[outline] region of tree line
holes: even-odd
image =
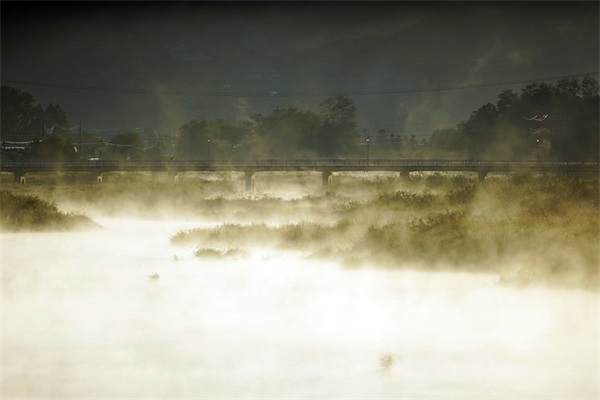
[[[488,103],[484,105],[455,127],[434,132],[429,143],[430,147],[438,151],[442,149],[469,158],[502,159],[523,159],[540,158],[552,160],[599,160],[599,91],[598,82],[591,77],[585,77],[580,81],[576,79],[561,79],[556,84],[536,83],[528,85],[519,92],[505,90],[499,94],[496,104]]]
[[[188,159],[333,158],[362,158],[368,150],[373,158],[434,158],[582,160],[599,160],[599,85],[593,77],[586,77],[581,80],[564,78],[554,84],[536,83],[525,86],[520,92],[505,90],[500,93],[495,104],[488,102],[455,126],[434,131],[429,139],[419,140],[415,137],[389,133],[382,128],[367,136],[358,132],[356,121],[357,110],[352,98],[340,95],[324,98],[316,112],[303,110],[292,107],[275,109],[269,113],[252,115],[247,121],[236,123],[223,119],[192,120],[182,125],[175,135],[161,136],[151,128],[121,131],[108,140],[90,132],[72,132],[65,112],[57,105],[51,104],[45,108],[35,104],[32,94],[2,85],[1,132],[3,157],[31,159],[79,159],[93,157],[108,159],[154,159],[167,158]],[[19,146],[13,143],[27,143]]]

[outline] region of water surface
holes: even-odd
[[[590,292],[504,285],[494,276],[361,268],[351,269],[306,258],[300,253],[258,249],[244,257],[231,260],[205,260],[194,257],[194,247],[171,247],[168,238],[179,230],[201,225],[200,221],[163,221],[99,218],[105,230],[73,233],[2,233],[2,398],[209,398],[442,398],[599,398],[599,325],[598,296]]]

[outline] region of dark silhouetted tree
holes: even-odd
[[[446,136],[450,134],[457,137],[459,142],[463,142],[470,157],[493,158],[530,159],[535,158],[561,160],[599,160],[599,106],[598,83],[593,77],[586,77],[581,80],[567,78],[559,80],[556,84],[536,83],[525,86],[519,94],[511,90],[506,90],[500,93],[496,105],[489,103],[473,113],[469,119],[457,126],[456,132],[444,131],[437,132],[432,138],[431,146],[439,150],[443,146],[448,146],[452,141]]]
[[[255,144],[255,150],[259,149],[263,156],[270,158],[293,157],[311,157],[320,152],[318,134],[320,129],[321,123],[319,116],[312,112],[306,111],[301,111],[295,108],[291,108],[279,109],[279,108],[266,115],[257,115],[253,117],[254,124],[254,130],[258,141]]]
[[[52,134],[40,139],[35,139],[27,149],[27,155],[31,158],[47,161],[62,161],[73,160],[78,157],[74,147],[71,143],[66,141],[57,135]]]
[[[326,98],[320,105],[321,115],[323,122],[320,132],[318,145],[319,151],[323,156],[344,155],[349,155],[357,151],[357,145],[360,140],[356,130],[356,108],[352,99],[346,96],[338,95]]]
[[[178,157],[194,159],[206,159],[210,156],[211,160],[219,158],[226,159],[236,158],[239,153],[244,150],[243,144],[247,137],[249,130],[246,124],[238,125],[234,124],[222,119],[215,119],[213,120],[191,121],[180,128],[177,149]]]
[[[144,142],[140,133],[133,131],[125,131],[127,132],[122,132],[114,136],[109,143],[106,143],[105,147],[99,149],[100,157],[106,159],[141,159],[144,155]]]
[[[1,116],[0,120],[1,128],[0,134],[4,140],[30,140],[37,136],[42,136],[43,132],[41,123],[43,114],[43,110],[41,106],[36,104],[34,97],[30,94],[14,88],[3,86],[1,88]]]

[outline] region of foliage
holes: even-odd
[[[48,160],[55,161],[72,160],[77,158],[77,153],[74,146],[69,142],[67,142],[56,135],[51,135],[43,139],[34,140],[31,144],[27,152],[32,158],[39,160]]]
[[[92,227],[96,224],[86,216],[77,214],[70,214],[59,211],[55,204],[42,200],[37,197],[25,195],[17,195],[7,190],[0,190],[0,227],[4,230],[14,231],[29,230],[64,230],[85,227]]]
[[[559,80],[556,84],[534,83],[526,86],[520,93],[510,90],[506,90],[500,93],[496,104],[488,103],[472,113],[468,119],[460,123],[454,128],[436,131],[432,136],[430,143],[432,150],[444,153],[446,149],[455,152],[462,150],[462,155],[471,158],[498,159],[590,160],[599,160],[599,103],[598,84],[596,80],[588,76],[581,80],[567,78]]]
[[[598,160],[600,156],[600,110],[598,81],[589,76],[581,80],[566,78],[554,83],[531,83],[519,91],[505,90],[498,94],[496,103],[486,103],[455,126],[436,130],[429,139],[419,139],[413,135],[405,136],[379,129],[370,140],[371,158],[401,157],[420,158],[434,157],[441,158],[574,160]],[[172,144],[179,159],[313,158],[318,157],[365,157],[366,138],[358,134],[356,121],[357,109],[352,98],[338,95],[327,97],[320,103],[318,112],[300,110],[294,107],[277,108],[269,113],[252,115],[240,122],[233,122],[222,119],[191,120],[180,127]],[[10,87],[2,86],[2,140],[45,140],[45,131],[51,128],[61,142],[48,140],[44,146],[51,149],[33,149],[22,156],[52,159],[72,159],[71,144],[71,136],[66,115],[58,105],[51,104],[44,109],[36,104],[32,95]],[[145,129],[143,139],[139,133],[126,132],[112,146],[101,148],[98,155],[104,158],[161,157],[160,138],[150,129]],[[142,153],[144,138],[148,146],[158,146],[148,153]]]
[[[71,133],[66,114],[58,104],[50,104],[45,108],[35,103],[34,97],[30,94],[11,87],[1,86],[1,92],[2,100],[0,121],[1,125],[0,136],[1,141],[14,141],[24,143],[30,143],[24,151],[19,153],[3,151],[3,156],[32,158],[46,160],[54,160],[73,159],[75,155],[75,150],[71,142]]]
[[[478,185],[471,181],[464,179],[460,179],[460,175],[453,180],[453,184],[446,194],[446,197],[449,204],[454,205],[464,204],[468,204],[473,201],[477,193]]]
[[[348,155],[348,153],[355,153],[358,149],[356,145],[358,141],[358,137],[356,133],[356,108],[352,99],[341,95],[328,97],[320,104],[322,120],[323,120],[319,135],[318,151],[321,155],[329,157],[336,155]]]
[[[214,257],[226,259],[238,256],[227,249],[246,251],[259,246],[299,250],[310,256],[338,260],[352,266],[370,265],[390,267],[409,267],[494,273],[508,281],[550,282],[554,284],[593,287],[597,284],[600,261],[600,192],[598,179],[555,174],[516,173],[509,177],[492,175],[481,185],[474,176],[450,174],[412,174],[409,179],[374,177],[358,174],[339,174],[326,192],[317,187],[310,195],[285,198],[275,196],[243,195],[243,179],[236,181],[234,174],[191,174],[175,184],[159,174],[106,174],[103,185],[67,185],[69,176],[51,186],[42,183],[50,177],[31,175],[28,185],[7,184],[6,188],[63,205],[110,215],[140,215],[166,218],[175,215],[215,222],[216,226],[182,231],[172,237],[172,244],[197,247],[199,258],[211,257],[210,249],[215,250]],[[265,179],[269,176],[271,186],[289,185],[284,174],[265,174]]]
[[[194,255],[199,258],[220,259],[235,259],[247,256],[247,254],[245,251],[238,249],[231,249],[221,250],[213,248],[201,248],[195,251]]]
[[[226,158],[224,159],[236,158],[236,154],[241,153],[238,149],[243,142],[248,132],[248,125],[236,125],[222,119],[216,119],[214,120],[193,120],[183,125],[179,130],[179,139],[177,145],[177,153],[179,158],[213,159]]]
[[[43,137],[47,134],[56,135],[67,142],[72,138],[66,114],[58,104],[49,104],[45,109],[40,105],[35,103],[35,99],[31,94],[17,89],[6,86],[1,86],[1,93],[2,100],[1,109],[1,132],[3,140],[30,140],[36,137]]]
[[[143,157],[143,152],[145,147],[143,138],[139,132],[131,131],[126,131],[117,134],[112,138],[111,142],[98,150],[99,157],[106,159],[124,160],[125,159],[138,159]]]
[[[42,106],[35,104],[35,98],[30,94],[11,87],[1,86],[1,117],[0,121],[2,138],[10,140],[26,140],[30,139],[35,135],[42,135],[41,126],[43,111]]]
[[[178,154],[181,158],[204,159],[292,158],[336,157],[356,154],[356,109],[352,99],[344,96],[327,97],[321,104],[321,114],[308,111],[303,111],[293,107],[285,108],[278,108],[267,114],[257,114],[241,124],[234,124],[221,119],[197,121],[193,120],[183,125],[179,130]]]
[[[256,138],[253,151],[269,158],[299,158],[310,157],[318,154],[321,146],[319,134],[321,123],[319,116],[311,112],[305,112],[294,108],[278,109],[265,116],[259,114],[253,117],[254,124],[254,128],[253,132]]]
[[[402,190],[391,193],[386,192],[379,195],[373,202],[373,206],[377,206],[398,207],[414,209],[424,209],[429,208],[439,203],[438,196],[430,192],[413,192]]]
[[[226,224],[207,229],[196,229],[180,233],[172,238],[173,243],[203,243],[215,246],[259,246],[265,243],[282,248],[308,251],[315,256],[342,259],[349,265],[422,266],[427,268],[478,271],[498,274],[506,281],[528,281],[589,287],[596,286],[600,256],[597,251],[600,239],[599,187],[598,180],[564,176],[530,176],[527,184],[500,177],[491,177],[482,186],[463,176],[440,176],[438,186],[439,194],[413,189],[396,190],[379,180],[379,190],[368,200],[359,201],[355,198],[339,198],[334,189],[323,196],[327,201],[310,203],[315,207],[328,207],[335,216],[333,223],[321,221],[268,225],[259,222],[244,225]],[[343,199],[341,206],[333,206],[332,199]],[[228,209],[226,201],[222,206],[224,211]],[[297,208],[308,199],[296,203]],[[274,211],[279,207],[268,206]]]

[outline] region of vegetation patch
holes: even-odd
[[[531,176],[527,185],[516,179],[496,177],[480,185],[475,179],[436,175],[437,192],[425,191],[419,183],[410,182],[401,190],[386,181],[380,190],[369,197],[350,197],[345,190],[341,196],[333,189],[322,195],[297,199],[289,209],[305,208],[321,214],[325,208],[330,210],[331,219],[269,225],[263,223],[237,224],[226,223],[216,227],[181,232],[171,238],[174,244],[199,244],[219,247],[236,246],[267,246],[305,251],[317,257],[339,260],[348,265],[359,266],[372,265],[390,267],[423,266],[434,269],[486,272],[497,274],[506,282],[549,282],[553,284],[594,288],[598,281],[600,223],[598,205],[598,180],[555,176]],[[258,207],[264,200],[273,213],[287,202],[270,199],[254,199],[250,207]]]
[[[58,212],[54,199],[65,209],[84,209],[102,213],[135,213],[189,216],[201,220],[218,222],[217,226],[180,231],[170,239],[172,244],[196,247],[200,258],[227,258],[235,256],[217,249],[247,249],[265,247],[302,251],[313,256],[338,261],[346,265],[398,268],[411,267],[451,270],[489,272],[505,277],[507,282],[551,282],[558,285],[596,287],[600,257],[599,179],[555,174],[534,174],[519,172],[509,176],[491,175],[481,185],[475,175],[429,174],[411,174],[410,179],[362,174],[338,175],[327,189],[316,191],[309,189],[293,198],[281,198],[274,195],[249,195],[236,185],[192,178],[175,183],[160,181],[161,176],[143,176],[136,184],[115,173],[102,185],[65,185],[61,186],[23,185],[2,193],[2,226],[14,229],[62,229],[81,217]],[[280,174],[277,179],[290,179]],[[293,179],[283,182],[290,186]]]
[[[248,253],[240,249],[225,249],[225,250],[213,248],[201,248],[195,251],[195,256],[199,258],[214,259],[238,259],[248,255]]]
[[[97,227],[98,225],[85,215],[70,213],[66,213],[59,211],[55,204],[38,198],[33,196],[14,194],[7,190],[0,190],[0,226],[3,230],[14,231],[66,230]]]

